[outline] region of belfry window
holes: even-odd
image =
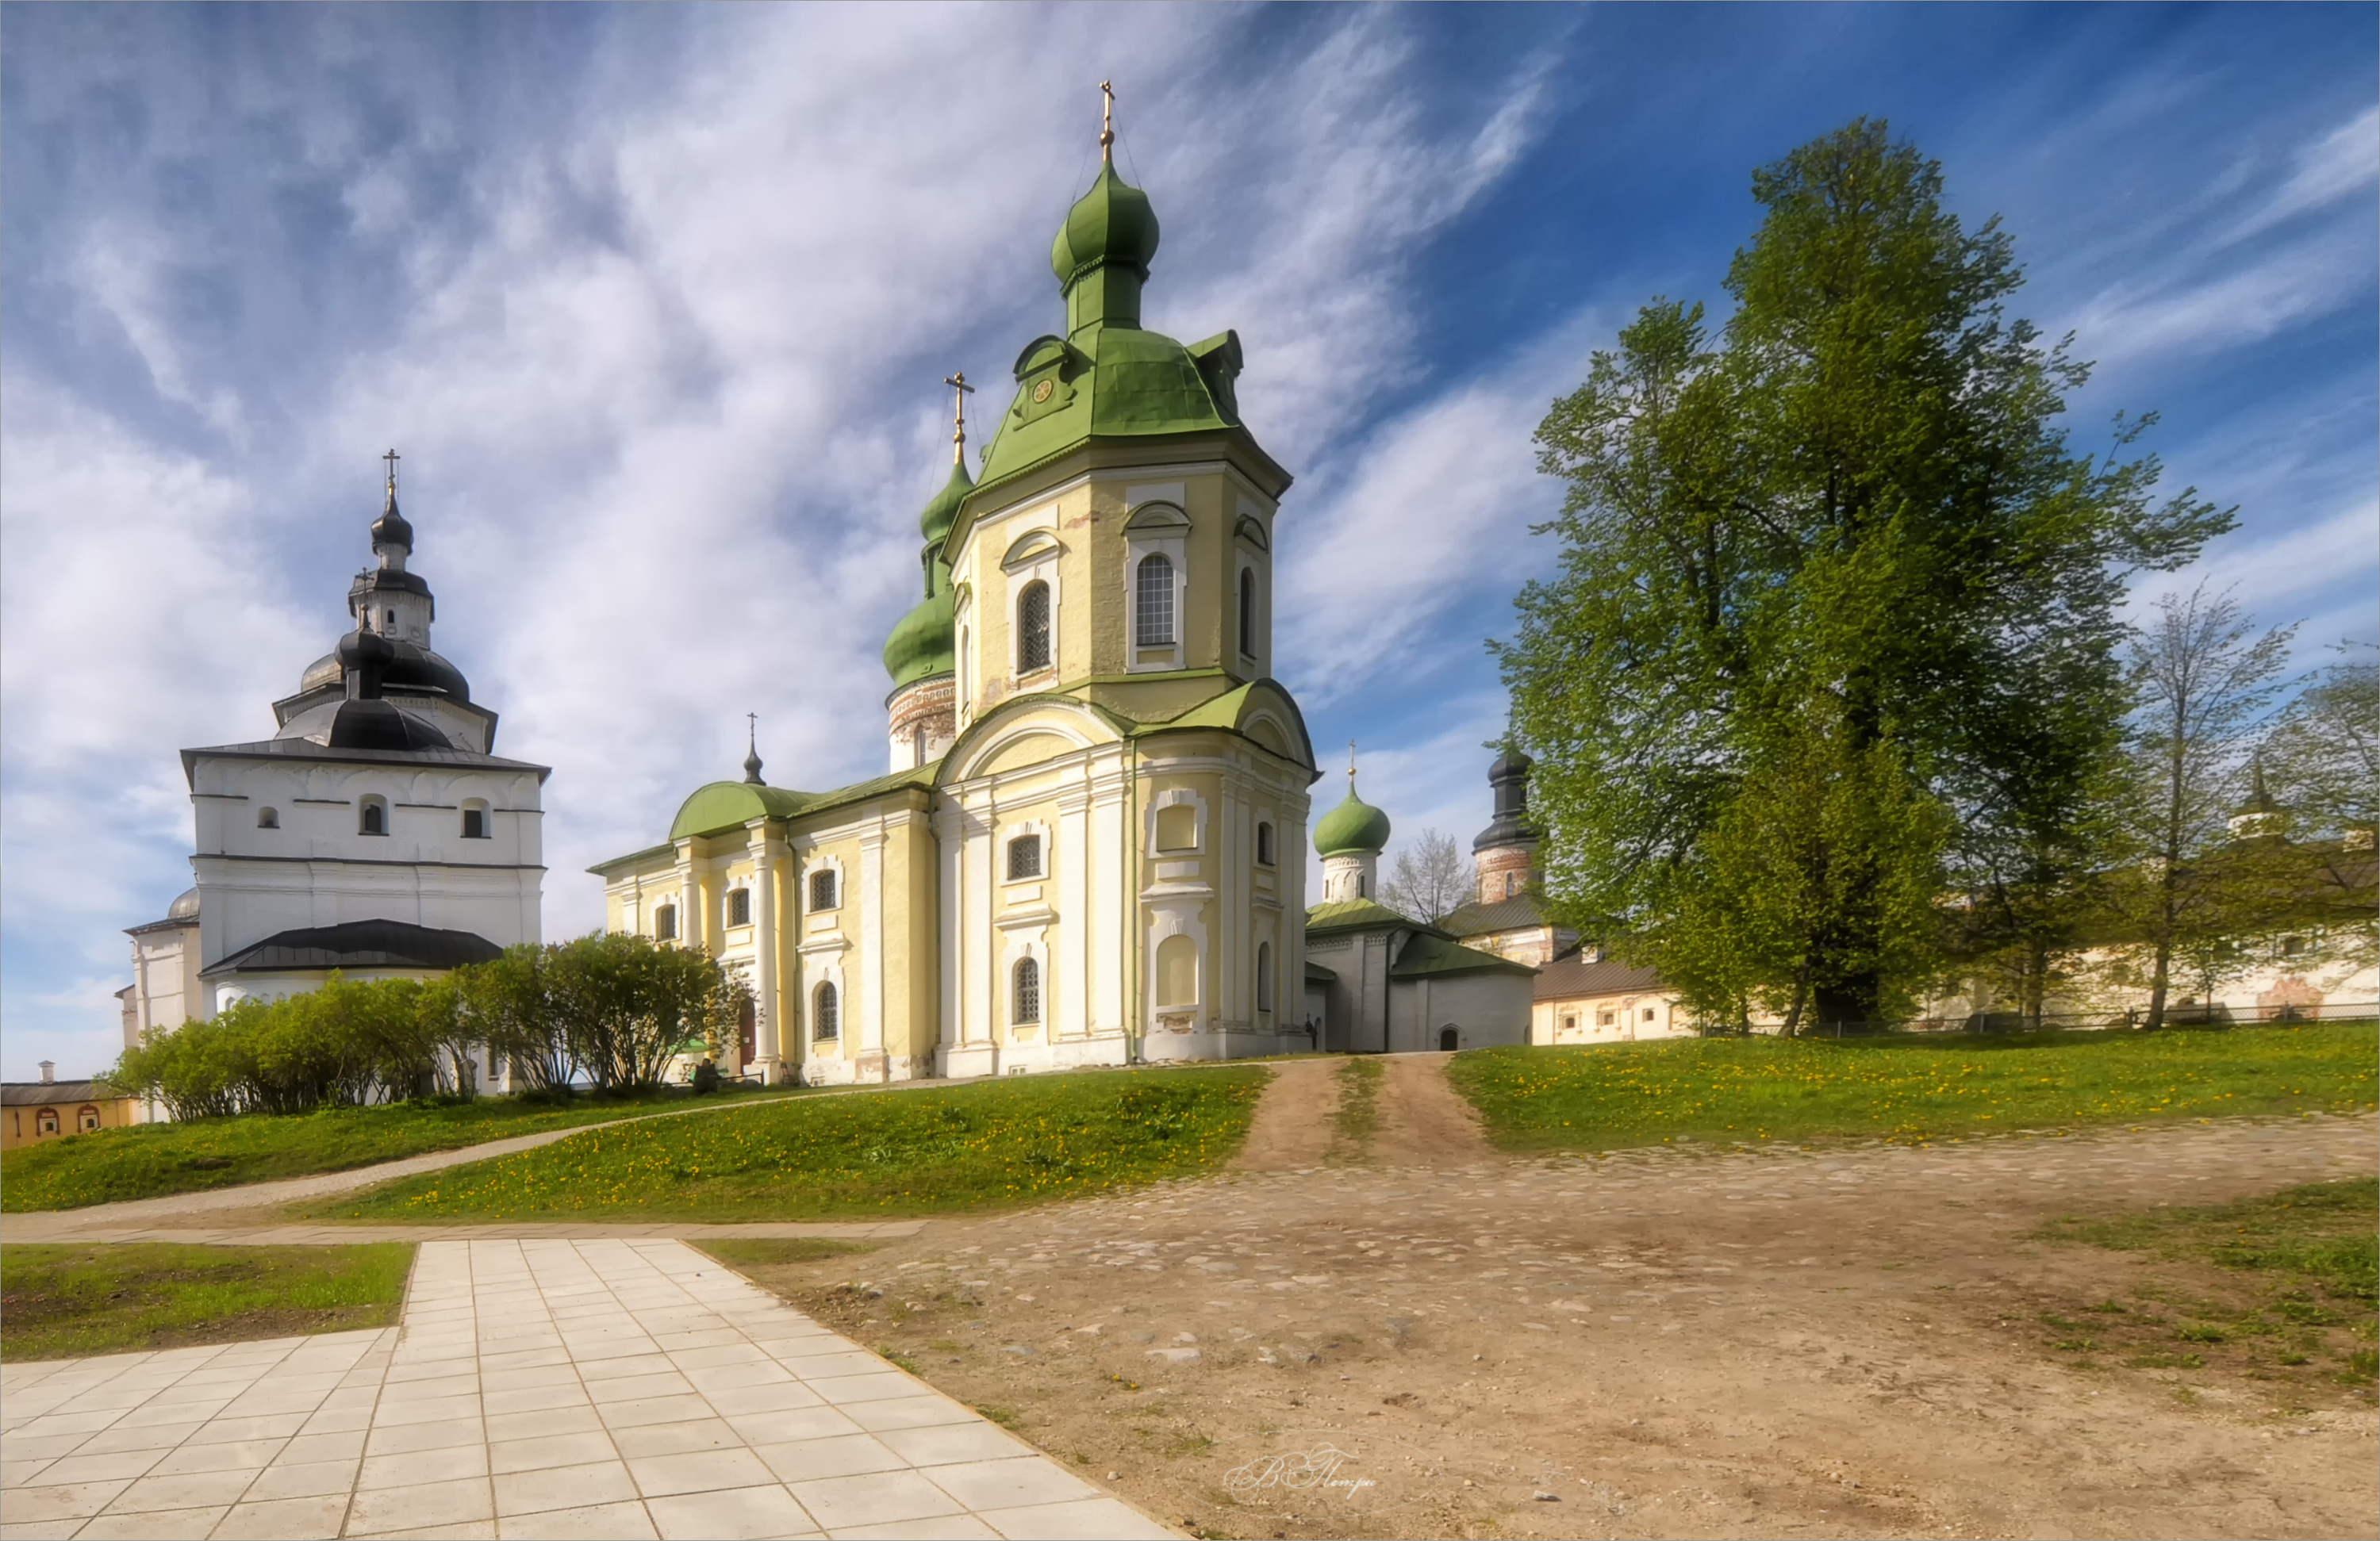
[[[1141,647],[1162,647],[1172,645],[1175,639],[1174,598],[1174,569],[1171,559],[1162,553],[1151,553],[1140,559],[1135,576],[1135,643]]]
[[[259,810],[257,827],[261,829],[274,830],[280,827],[277,808],[266,807]]]
[[[1043,876],[1042,843],[1038,833],[1017,836],[1009,842],[1007,846],[1006,877],[1010,882],[1038,879]]]
[[[739,887],[730,891],[727,896],[728,925],[740,927],[751,924],[751,890],[747,887]]]
[[[1016,644],[1017,670],[1021,676],[1050,667],[1050,600],[1048,583],[1037,580],[1025,586],[1018,598],[1016,611],[1017,640]]]
[[[465,839],[490,839],[489,811],[484,804],[474,801],[466,804],[462,809],[461,836]]]
[[[389,833],[388,812],[385,800],[377,795],[363,797],[359,808],[359,833],[368,836],[384,836]]]
[[[1041,991],[1039,965],[1037,960],[1027,957],[1017,962],[1014,973],[1014,994],[1012,1022],[1017,1025],[1038,1024],[1041,1019]]]
[[[812,1038],[822,1041],[836,1039],[839,1036],[839,1001],[837,989],[832,981],[819,984],[814,994]]]
[[[1275,996],[1272,971],[1272,949],[1269,942],[1259,943],[1257,958],[1257,1009],[1261,1013],[1269,1013],[1274,1010]]]
[[[1269,821],[1257,823],[1256,847],[1256,860],[1260,865],[1269,867],[1276,865],[1274,827]]]
[[[809,907],[814,911],[832,910],[838,906],[837,876],[832,868],[812,872],[809,880]]]
[[[1240,576],[1238,601],[1238,649],[1243,657],[1253,659],[1256,654],[1255,592],[1255,577],[1252,570],[1244,568]]]
[[[663,904],[654,911],[654,936],[657,940],[666,941],[676,940],[678,934],[677,926],[677,913],[675,905]]]

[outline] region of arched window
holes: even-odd
[[[1515,875],[1508,872],[1504,877],[1504,897],[1509,898],[1512,896],[1515,891]]]
[[[1256,655],[1255,578],[1252,569],[1244,568],[1240,576],[1238,600],[1238,647],[1242,656],[1253,659]]]
[[[1026,956],[1014,966],[1012,1021],[1017,1025],[1038,1024],[1041,1019],[1041,989],[1039,966],[1037,960]]]
[[[1050,591],[1047,582],[1037,580],[1024,586],[1016,604],[1016,668],[1021,676],[1050,667]]]
[[[86,1105],[78,1111],[77,1120],[79,1131],[82,1133],[96,1132],[102,1127],[101,1111],[94,1106]]]
[[[280,827],[277,810],[270,806],[260,809],[257,820],[257,827],[261,829],[276,829]]]
[[[1017,836],[1008,843],[1006,870],[1007,881],[1018,881],[1041,878],[1043,874],[1042,843],[1038,833]]]
[[[654,936],[657,940],[674,940],[677,937],[677,911],[674,904],[663,904],[654,911]]]
[[[361,800],[359,811],[359,833],[368,836],[385,836],[389,833],[387,807],[384,799],[375,795],[368,795]]]
[[[751,924],[751,890],[747,887],[737,887],[730,891],[727,896],[727,925],[740,927]]]
[[[832,868],[812,872],[809,880],[810,908],[814,911],[832,910],[838,906],[836,873]]]
[[[464,839],[491,839],[489,810],[483,802],[474,799],[465,803],[462,809],[461,834]]]
[[[57,1135],[59,1128],[57,1115],[54,1110],[44,1108],[37,1113],[37,1135]]]
[[[1135,641],[1140,647],[1160,647],[1172,645],[1175,639],[1174,620],[1174,580],[1172,562],[1163,553],[1150,553],[1141,559],[1135,576]]]
[[[1197,954],[1196,942],[1188,935],[1176,934],[1164,938],[1160,943],[1157,955],[1157,1003],[1161,1007],[1196,1004],[1197,998]]]
[[[1257,831],[1257,864],[1269,867],[1276,864],[1274,826],[1268,821],[1258,823]]]
[[[1258,944],[1257,959],[1257,1009],[1261,1013],[1268,1013],[1275,1010],[1275,995],[1272,970],[1272,949],[1269,941]]]
[[[818,986],[814,994],[813,1038],[821,1041],[836,1039],[839,1036],[839,1004],[837,988],[830,981]]]

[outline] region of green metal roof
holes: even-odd
[[[1434,930],[1420,929],[1408,940],[1388,972],[1393,979],[1497,971],[1532,977],[1536,971],[1532,967],[1488,953],[1468,948]]]
[[[711,834],[743,827],[755,818],[787,818],[809,801],[807,794],[745,782],[716,782],[698,789],[682,805],[671,826],[670,841]]]
[[[1337,930],[1382,928],[1387,927],[1415,928],[1420,924],[1408,916],[1369,899],[1353,899],[1329,902],[1311,907],[1306,914],[1306,930],[1308,935]]]

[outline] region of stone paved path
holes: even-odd
[[[0,1367],[0,1538],[482,1536],[490,1537],[1038,1536],[1157,1537],[1173,1535],[944,1396],[674,1240],[433,1241],[421,1248],[399,1329]]]
[[[91,1244],[152,1243],[228,1245],[343,1245],[367,1243],[496,1240],[780,1239],[812,1237],[854,1240],[880,1240],[913,1236],[928,1224],[924,1219],[858,1222],[804,1222],[710,1224],[692,1222],[493,1222],[468,1225],[407,1225],[302,1224],[201,1227],[94,1228],[47,1225],[53,1215],[18,1216],[0,1225],[0,1244]]]

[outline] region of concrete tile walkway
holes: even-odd
[[[674,1239],[437,1241],[421,1245],[400,1329],[0,1367],[0,1538],[414,1536],[707,1538],[801,1536],[1163,1537],[1173,1535],[953,1401]]]

